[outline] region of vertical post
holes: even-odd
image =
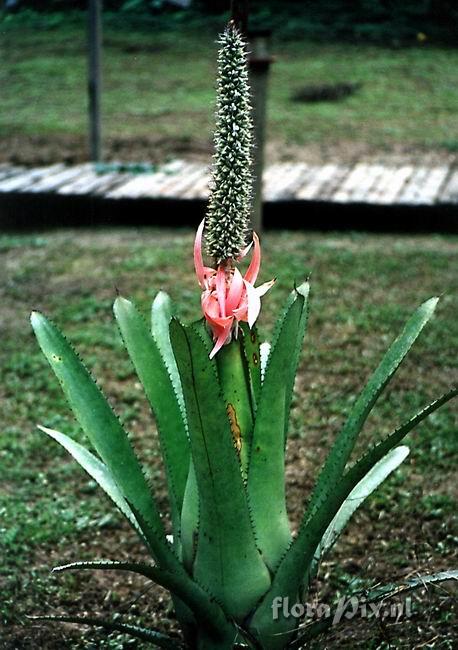
[[[255,148],[253,154],[253,168],[254,173],[252,227],[258,233],[262,233],[262,181],[264,165],[264,154],[266,110],[269,69],[273,60],[269,53],[269,46],[270,30],[265,30],[249,31],[249,42],[251,51],[249,59],[250,77],[252,92],[252,98]]]
[[[249,11],[248,0],[231,0],[231,18],[232,20],[240,31],[240,32],[246,36],[248,29],[248,15]]]
[[[101,160],[101,124],[100,107],[101,85],[101,51],[102,29],[101,15],[102,11],[102,0],[89,0],[88,19],[88,49],[89,53],[88,62],[88,100],[89,122],[89,148],[91,161],[98,162]]]

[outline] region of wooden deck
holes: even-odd
[[[319,166],[297,163],[272,165],[265,170],[263,181],[265,202],[269,203],[282,202],[322,202],[338,204],[354,204],[408,206],[458,206],[458,169],[446,165],[433,167],[408,165],[394,166],[360,163],[353,165],[330,164]],[[32,169],[16,166],[0,165],[0,196],[10,195],[47,196],[53,195],[63,197],[84,196],[110,200],[163,199],[192,201],[206,199],[208,195],[209,170],[206,165],[180,160],[175,160],[157,168],[154,173],[134,173],[110,171],[100,174],[91,163],[68,167],[62,164]]]

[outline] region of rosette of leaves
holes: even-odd
[[[293,539],[285,505],[285,449],[291,398],[308,315],[309,287],[306,282],[290,294],[278,320],[270,346],[260,344],[256,330],[243,327],[240,335],[210,360],[211,337],[202,320],[186,326],[173,317],[169,298],[160,292],[152,305],[152,319],[150,327],[131,301],[118,297],[113,309],[125,345],[155,416],[167,480],[173,539],[167,536],[154,493],[146,478],[128,435],[77,354],[57,328],[39,312],[32,313],[32,326],[42,348],[88,441],[84,446],[62,433],[42,427],[47,434],[63,445],[107,494],[132,527],[152,559],[147,563],[107,561],[78,562],[58,567],[54,571],[99,569],[135,572],[169,590],[183,634],[181,642],[150,628],[90,617],[46,616],[41,618],[90,624],[124,632],[162,648],[262,648],[269,650],[298,647],[330,625],[329,618],[297,630],[297,618],[271,615],[275,598],[289,598],[290,606],[304,601],[321,559],[331,548],[355,509],[405,458],[409,450],[400,443],[415,426],[458,393],[455,388],[427,406],[350,464],[350,455],[371,410],[434,311],[438,298],[429,299],[414,312],[358,396],[320,471],[296,535]],[[458,572],[449,571],[366,592],[367,603],[432,582],[458,577]]]

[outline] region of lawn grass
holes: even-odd
[[[0,444],[0,533],[1,635],[6,648],[128,648],[127,642],[115,634],[107,641],[102,633],[28,622],[24,615],[41,612],[102,612],[106,617],[124,611],[124,619],[175,629],[166,597],[158,590],[143,595],[144,582],[121,576],[49,576],[51,566],[78,559],[142,557],[134,535],[129,531],[94,484],[59,447],[34,428],[38,422],[81,439],[81,435],[51,371],[38,348],[27,319],[32,308],[42,310],[62,328],[90,367],[130,432],[163,507],[166,503],[156,440],[148,410],[112,318],[111,306],[117,291],[133,299],[146,314],[155,291],[165,289],[173,296],[183,319],[199,317],[199,297],[191,260],[193,234],[188,230],[118,230],[45,232],[35,235],[0,235],[0,335],[0,398],[2,417]],[[277,275],[277,286],[265,297],[260,325],[263,335],[269,336],[275,316],[292,285],[312,273],[312,300],[310,326],[301,361],[292,412],[288,462],[289,510],[296,525],[318,466],[362,384],[413,308],[432,295],[442,295],[437,314],[422,334],[393,383],[371,417],[362,439],[365,444],[380,437],[458,380],[457,274],[458,238],[451,236],[330,235],[279,232],[265,235],[262,281]],[[456,467],[458,451],[454,402],[437,412],[407,438],[412,451],[408,461],[358,514],[322,572],[321,592],[340,593],[348,584],[364,586],[401,577],[415,571],[427,572],[456,567],[457,501]],[[417,614],[410,626],[383,629],[363,621],[348,638],[333,632],[328,648],[406,647],[439,635],[443,648],[452,648],[456,635],[451,598],[442,590],[415,604]]]
[[[279,146],[319,146],[325,149],[348,143],[379,151],[435,149],[456,152],[458,139],[456,132],[457,104],[456,69],[458,65],[458,50],[424,44],[402,49],[381,46],[309,42],[305,40],[276,41],[272,47],[277,60],[272,68],[268,110],[268,141]],[[180,23],[168,29],[109,15],[105,19],[103,67],[104,84],[103,103],[103,125],[106,145],[112,140],[150,138],[166,155],[184,147],[192,151],[206,146],[212,137],[215,65],[215,37],[220,26],[216,19],[199,25]],[[0,109],[0,136],[83,137],[86,132],[86,47],[85,18],[83,14],[71,13],[55,20],[31,15],[13,17],[1,23],[2,63],[0,74],[2,97]],[[291,101],[291,95],[309,83],[360,82],[362,89],[343,101],[306,104]]]

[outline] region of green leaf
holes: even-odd
[[[247,323],[242,322],[239,324],[242,334],[241,339],[241,343],[246,363],[250,392],[253,413],[256,414],[261,387],[261,357],[259,335],[255,325],[250,329]]]
[[[305,282],[293,289],[288,297],[283,308],[282,312],[275,325],[271,346],[268,349],[268,353],[266,359],[261,359],[261,370],[263,370],[263,382],[269,372],[269,366],[272,359],[273,350],[276,348],[280,338],[284,338],[284,333],[285,323],[292,307],[297,301],[299,296],[303,299],[302,310],[295,336],[291,336],[286,346],[286,354],[285,356],[289,363],[287,364],[289,369],[285,393],[286,397],[285,404],[285,437],[288,429],[290,407],[296,375],[307,324],[309,312],[309,300],[310,286],[309,282]],[[261,354],[263,355],[267,353],[267,348]],[[286,344],[283,339],[283,346]]]
[[[420,306],[409,320],[400,336],[395,340],[355,404],[345,426],[339,435],[321,472],[310,503],[305,514],[298,534],[282,560],[274,577],[271,589],[260,605],[252,621],[253,629],[267,638],[269,643],[272,635],[292,633],[292,627],[290,621],[282,617],[272,622],[271,607],[273,598],[288,596],[292,602],[299,598],[303,576],[307,575],[316,548],[320,542],[322,536],[345,499],[356,485],[376,463],[401,440],[414,425],[454,395],[454,391],[431,405],[403,427],[400,434],[394,433],[387,444],[376,448],[369,458],[357,463],[347,474],[342,475],[355,441],[373,405],[435,309],[438,300],[434,298]]]
[[[177,596],[196,616],[199,622],[206,627],[208,633],[220,639],[227,631],[228,623],[224,614],[219,606],[209,598],[208,594],[195,582],[189,579],[183,581],[180,576],[173,572],[163,570],[150,564],[130,562],[102,561],[90,561],[88,562],[76,562],[55,567],[52,573],[59,573],[77,570],[103,570],[126,571],[136,573],[145,577],[170,591],[176,600]]]
[[[170,340],[169,326],[173,316],[172,307],[172,302],[168,294],[163,291],[159,291],[152,304],[151,315],[151,331],[169,373],[180,407],[183,417],[185,417],[185,409],[181,383],[173,351]]]
[[[428,575],[419,576],[407,579],[403,582],[396,584],[390,584],[375,588],[369,591],[361,594],[361,601],[368,604],[373,603],[406,593],[413,590],[420,589],[429,585],[444,582],[451,580],[458,580],[458,570],[450,570]],[[331,626],[335,625],[342,620],[341,612],[337,608],[331,611],[330,616],[316,621],[305,626],[295,640],[288,645],[288,650],[299,650],[304,647],[306,643],[321,634],[327,631]],[[357,592],[350,597],[358,596]],[[346,617],[344,622],[349,623]]]
[[[134,638],[151,643],[155,646],[169,650],[178,650],[186,648],[181,642],[156,631],[138,626],[121,623],[117,621],[107,621],[96,617],[78,616],[70,616],[66,615],[62,616],[42,615],[40,616],[28,616],[30,620],[70,623],[79,624],[94,627],[99,627],[111,632],[117,631],[128,635]]]
[[[298,535],[283,559],[273,580],[271,588],[256,612],[252,625],[255,630],[262,630],[269,635],[268,639],[278,633],[284,634],[292,629],[291,620],[280,618],[272,623],[271,605],[275,597],[289,597],[292,604],[299,595],[301,576],[307,575],[314,552],[328,526],[344,501],[355,487],[379,461],[397,445],[418,424],[448,401],[458,395],[458,389],[454,388],[429,405],[375,446],[355,463],[321,499],[311,518],[303,521]]]
[[[369,414],[380,395],[396,371],[424,327],[433,314],[439,298],[431,298],[420,306],[408,320],[401,334],[393,343],[388,350],[356,401],[344,426],[340,432],[326,460],[316,483],[307,511],[307,515],[311,514],[323,494],[337,484],[349,459],[359,434]]]
[[[169,369],[162,357],[158,347],[144,320],[133,304],[124,298],[118,297],[114,304],[114,311],[124,342],[146,394],[156,419],[166,472],[170,500],[175,542],[180,538],[180,518],[189,465],[189,446],[186,429],[186,425]]]
[[[265,341],[260,344],[260,357],[261,379],[261,383],[264,381],[265,373],[268,361],[270,355],[271,345],[269,342]]]
[[[243,476],[246,477],[251,446],[253,427],[253,409],[248,366],[242,346],[241,337],[222,347],[216,356],[216,362],[218,374],[234,444],[238,452]]]
[[[288,553],[291,557],[291,568],[295,563],[301,563],[303,572],[308,572],[311,555],[311,550],[314,544],[318,545],[327,528],[339,509],[352,492],[358,485],[404,438],[414,427],[452,398],[458,394],[458,389],[453,389],[422,410],[371,449],[346,471],[335,486],[322,496],[318,507],[308,521],[304,518],[297,538]]]
[[[153,565],[143,563],[110,561],[102,561],[80,561],[58,566],[52,569],[52,573],[61,573],[69,571],[82,570],[99,570],[124,571],[136,573],[145,577],[159,585],[171,591],[177,591],[177,586],[173,578],[173,574],[162,570]]]
[[[289,421],[291,404],[296,376],[298,366],[309,316],[309,301],[310,285],[308,282],[304,282],[295,289],[295,293],[302,297],[304,301],[300,318],[295,337],[291,338],[289,349],[289,355],[286,357],[289,362],[289,375],[285,393],[286,394],[285,405],[285,445],[286,443],[286,437]],[[272,350],[277,346],[276,340],[274,341]],[[268,362],[266,369],[266,373],[269,364]]]
[[[385,438],[370,449],[351,466],[346,472],[344,476],[343,489],[346,490],[350,487],[355,485],[392,449],[402,441],[409,432],[421,422],[443,405],[458,395],[458,388],[454,388],[435,400]]]
[[[373,602],[411,591],[419,588],[423,588],[429,585],[452,580],[458,581],[458,570],[447,570],[432,574],[416,576],[412,578],[408,578],[402,582],[398,583],[394,583],[371,589],[366,594],[367,602]]]
[[[125,499],[114,478],[113,475],[106,465],[84,447],[66,435],[57,431],[38,425],[38,428],[55,440],[65,448],[79,464],[98,484],[111,499],[137,532],[141,532],[137,521],[129,505]]]
[[[193,462],[191,458],[188,477],[185,491],[181,519],[181,536],[182,558],[183,563],[189,573],[193,574],[193,567],[197,545],[199,520],[199,501],[197,481]]]
[[[309,287],[307,283],[300,287],[289,297],[285,311],[280,321],[269,357],[260,395],[254,429],[248,475],[247,487],[252,518],[256,533],[257,542],[264,558],[270,569],[274,570],[291,542],[291,536],[286,507],[285,482],[285,438],[295,374],[307,319],[307,300]]]
[[[187,593],[186,599],[196,616],[215,639],[225,638],[232,629],[221,609],[199,585],[191,579],[179,562],[170,545],[166,540],[160,514],[138,461],[131,447],[127,435],[106,400],[86,369],[62,334],[41,314],[34,312],[31,319],[39,344],[52,367],[79,422],[102,460],[112,474],[118,487],[133,513],[153,555],[162,570],[167,571],[174,583],[173,592]]]
[[[32,312],[31,322],[41,348],[57,377],[73,411],[79,423],[102,460],[110,470],[120,490],[134,513],[142,513],[141,522],[137,520],[152,552],[160,564],[170,568],[179,565],[177,559],[165,538],[161,517],[141,467],[130,444],[127,434],[116,417],[102,393],[67,341],[54,325],[38,312]]]
[[[347,524],[352,515],[363,502],[405,459],[409,453],[409,448],[405,446],[401,446],[393,449],[383,458],[376,463],[351,491],[343,503],[326,530],[315,552],[314,563],[317,567],[319,562],[323,557],[332,547]],[[311,571],[312,577],[316,572],[312,569]]]
[[[182,383],[187,412],[191,449],[199,493],[199,532],[194,569],[195,579],[207,588],[221,603],[227,614],[239,621],[244,619],[269,587],[270,578],[255,543],[240,466],[234,445],[214,361],[209,359],[211,343],[203,327],[193,326],[185,328],[174,319],[170,329],[172,342]]]

